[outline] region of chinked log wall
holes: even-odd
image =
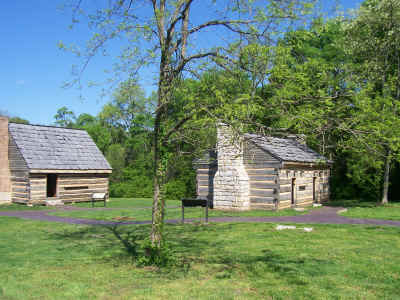
[[[90,201],[93,193],[108,193],[108,187],[109,181],[108,174],[57,174],[57,199],[61,200],[65,203],[74,202],[81,202]],[[47,174],[30,174],[31,198],[31,202],[35,204],[44,204],[47,194]]]
[[[197,166],[196,174],[197,186],[197,195],[202,198],[206,198],[210,200],[214,199],[213,198],[213,184],[214,176],[217,170],[217,168],[216,164],[201,164]]]
[[[299,166],[295,168],[288,168],[280,170],[279,174],[280,190],[280,194],[279,209],[291,208],[292,204],[292,185],[293,179],[295,179],[294,190],[293,189],[294,204],[296,207],[300,207],[312,205],[313,202],[324,202],[329,200],[329,181],[330,169],[312,169],[305,167]]]
[[[278,171],[280,166],[280,162],[269,154],[256,146],[249,142],[245,145],[244,152],[244,159],[246,170],[248,174],[250,183],[250,204],[251,208],[262,209],[275,209],[279,199],[279,180]]]
[[[25,161],[22,156],[17,147],[15,142],[10,135],[9,142],[9,164],[11,176],[11,198],[12,202],[19,203],[27,203],[29,200],[30,194],[29,177],[28,168]]]

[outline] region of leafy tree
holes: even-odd
[[[16,116],[12,117],[9,116],[8,112],[0,110],[0,116],[8,117],[9,118],[9,122],[21,124],[29,124],[29,121],[27,120]]]
[[[112,144],[108,149],[106,153],[106,156],[107,160],[111,165],[113,169],[113,172],[111,176],[111,180],[112,182],[121,181],[122,177],[123,168],[125,167],[125,150],[123,146],[119,144]]]
[[[9,117],[9,122],[21,124],[30,124],[28,120],[18,117],[11,117],[10,119]]]
[[[215,1],[197,3],[193,0],[183,0],[167,1],[163,0],[135,1],[120,1],[110,1],[110,6],[104,9],[97,9],[96,14],[89,16],[92,25],[97,31],[89,43],[89,48],[85,57],[88,61],[96,53],[102,50],[106,42],[114,37],[128,36],[129,45],[122,56],[127,59],[128,63],[125,68],[133,72],[145,64],[154,63],[158,70],[157,101],[154,116],[152,151],[153,155],[153,207],[151,241],[153,249],[152,253],[158,253],[162,246],[165,202],[163,183],[165,183],[166,169],[170,155],[167,150],[168,145],[179,136],[179,132],[190,119],[197,118],[198,113],[204,113],[203,109],[192,111],[184,115],[175,123],[170,121],[169,114],[169,109],[173,102],[173,93],[184,73],[194,71],[194,67],[200,60],[204,61],[214,59],[220,65],[229,60],[231,51],[239,46],[241,41],[259,38],[266,39],[271,39],[271,33],[280,26],[274,26],[280,20],[296,20],[299,12],[303,12],[308,10],[312,1],[288,0],[264,2],[265,1],[225,1],[217,5]],[[217,29],[226,36],[226,41],[221,39],[213,45],[207,44],[197,45],[196,40],[207,37],[207,31]],[[195,2],[203,8],[217,10],[215,14],[204,15],[200,18],[195,18]],[[240,35],[247,39],[239,39]],[[80,9],[78,4],[76,11]]]
[[[59,126],[68,128],[72,128],[74,126],[74,122],[76,118],[74,113],[65,106],[57,110],[57,112],[55,116],[54,114],[55,121],[56,119],[55,123]]]
[[[88,126],[93,124],[97,121],[95,117],[87,113],[82,113],[77,117],[75,122],[75,126],[80,127]]]
[[[349,24],[346,32],[348,41],[348,54],[354,58],[353,71],[353,78],[361,92],[357,94],[356,100],[354,104],[357,110],[355,121],[356,124],[353,137],[358,145],[365,145],[361,155],[371,156],[370,163],[374,162],[376,167],[383,166],[384,174],[382,193],[382,203],[388,203],[388,194],[390,166],[393,160],[398,160],[400,144],[399,135],[400,75],[400,0],[367,0],[361,6],[356,16]]]

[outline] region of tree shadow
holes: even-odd
[[[166,239],[176,262],[173,266],[177,272],[170,272],[172,268],[154,269],[160,272],[167,272],[173,277],[179,278],[186,275],[192,268],[193,264],[210,265],[209,274],[218,279],[226,279],[234,276],[236,272],[243,272],[255,281],[259,278],[263,278],[263,274],[267,272],[274,274],[291,285],[302,286],[307,286],[310,278],[326,273],[326,268],[333,264],[333,261],[315,258],[311,255],[292,257],[272,250],[266,249],[252,253],[243,253],[230,248],[225,239],[214,239],[213,237],[227,235],[240,229],[234,228],[241,225],[233,223],[220,226],[213,224],[193,223],[195,224],[166,224]],[[94,244],[95,251],[90,247],[91,255],[97,259],[115,263],[137,262],[146,255],[143,244],[148,238],[150,231],[150,225],[127,225],[115,224],[108,225],[80,227],[62,232],[51,233],[48,238],[69,242],[76,245],[78,251],[84,251],[88,250],[84,241]],[[246,243],[246,238],[241,241],[237,243]]]
[[[47,234],[48,239],[58,240],[70,245],[69,248],[75,248],[76,251],[90,251],[91,255],[97,256],[101,260],[112,260],[114,258],[119,260],[126,259],[133,261],[139,256],[139,242],[144,240],[148,235],[148,226],[127,226],[116,223],[111,225],[81,226],[57,232],[51,232]],[[103,255],[106,251],[110,255]]]

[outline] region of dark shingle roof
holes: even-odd
[[[29,169],[49,169],[72,170],[111,170],[110,166],[96,145],[86,131],[82,130],[43,126],[9,123],[9,131],[27,164]]]
[[[267,151],[279,159],[285,161],[298,162],[321,163],[332,163],[328,159],[314,151],[304,144],[302,144],[295,140],[287,138],[288,139],[267,136],[263,136],[255,134],[245,134],[245,138],[250,141],[254,143],[259,147]]]

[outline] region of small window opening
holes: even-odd
[[[57,195],[57,175],[55,174],[48,174],[47,177],[47,197],[56,197]]]
[[[299,191],[305,191],[306,190],[306,186],[304,184],[303,186],[299,186]]]
[[[76,186],[72,187],[64,187],[64,190],[77,190],[88,189],[88,186]]]
[[[291,187],[291,204],[294,205],[295,203],[295,193],[296,179],[294,178],[292,178]]]

